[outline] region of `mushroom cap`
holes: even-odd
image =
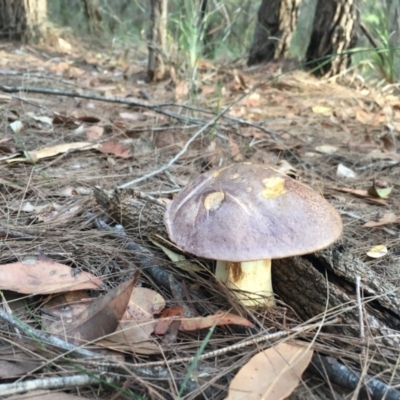
[[[282,258],[315,252],[328,246],[340,237],[343,229],[342,220],[336,209],[319,194],[307,186],[267,166],[248,163],[239,163],[203,173],[185,187],[168,206],[164,219],[170,238],[182,250],[200,257],[237,262],[266,259]]]

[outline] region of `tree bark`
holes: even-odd
[[[150,3],[151,7],[150,22],[150,27],[148,37],[148,48],[149,52],[148,61],[148,77],[150,81],[158,81],[164,79],[166,75],[166,63],[165,59],[166,49],[167,23],[167,16],[168,0],[151,0]]]
[[[351,61],[351,55],[350,50],[356,45],[359,25],[359,13],[357,7],[358,0],[318,0],[311,38],[306,55],[307,68],[312,69],[316,75],[332,76],[340,73],[347,69]]]
[[[84,10],[88,24],[89,29],[90,33],[94,35],[99,34],[103,32],[102,21],[102,17],[98,7],[100,7],[99,0],[82,0],[83,2]]]
[[[2,0],[0,3],[0,28],[1,36],[10,40],[27,41],[37,41],[41,39],[44,33],[44,26],[47,20],[47,0]]]
[[[289,54],[290,43],[297,23],[299,7],[301,0],[263,0],[259,9],[257,23],[251,47],[248,61],[248,65],[256,64],[265,61],[269,61],[273,59],[287,58]]]

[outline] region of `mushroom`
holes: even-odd
[[[263,301],[269,307],[275,305],[271,277],[271,260],[315,252],[329,246],[341,236],[343,228],[341,218],[335,208],[319,194],[307,186],[267,166],[248,163],[238,163],[201,174],[178,194],[168,205],[164,219],[170,239],[182,250],[200,257],[217,260],[215,275],[231,289],[239,289],[233,293],[245,305],[256,305]]]

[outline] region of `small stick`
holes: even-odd
[[[101,378],[83,374],[78,375],[43,378],[6,384],[0,384],[0,392],[2,397],[8,395],[10,395],[37,390],[52,389],[64,389],[77,387],[91,384],[100,383],[102,379]]]
[[[361,339],[365,339],[364,324],[363,311],[361,295],[361,291],[360,287],[361,283],[361,277],[357,275],[355,285],[356,283],[356,293],[358,309],[359,317],[359,327],[360,331],[359,335]]]

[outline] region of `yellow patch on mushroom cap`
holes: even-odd
[[[214,211],[218,209],[221,205],[225,198],[225,196],[224,192],[219,191],[217,192],[213,192],[207,195],[205,199],[203,204],[207,211]]]
[[[241,176],[237,173],[236,173],[232,175],[231,174],[230,179],[234,180],[240,177]]]
[[[267,178],[262,181],[263,184],[265,188],[265,189],[261,191],[263,196],[268,199],[277,197],[286,193],[285,187],[285,180],[281,177],[270,177],[272,178]]]

